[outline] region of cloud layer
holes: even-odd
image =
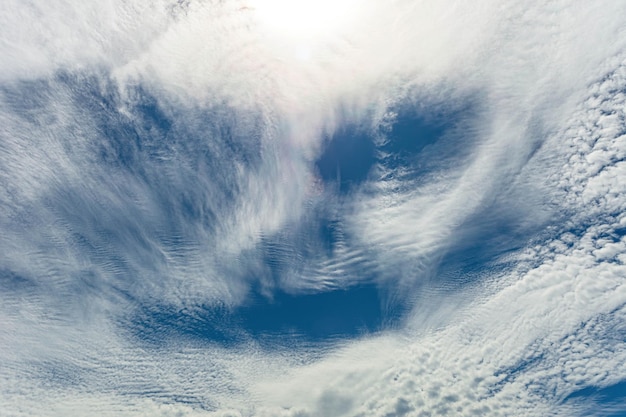
[[[625,411],[622,390],[626,376],[626,258],[625,173],[626,10],[614,1],[494,2],[344,1],[291,5],[243,1],[79,2],[3,2],[0,11],[0,126],[0,389],[1,415],[418,416],[449,415],[616,415]],[[259,336],[236,315],[258,302],[343,291],[346,301],[362,287],[375,287],[381,302],[379,327],[326,340],[311,340],[293,331]]]

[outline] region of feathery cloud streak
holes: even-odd
[[[96,5],[60,2],[4,2],[1,38],[0,162],[1,294],[0,357],[4,367],[0,392],[7,415],[201,415],[400,416],[445,414],[520,415],[611,415],[622,411],[623,396],[601,399],[626,380],[624,337],[624,161],[625,11],[618,2],[477,2],[320,3],[320,13],[289,6],[278,20],[274,9],[251,2],[108,2]],[[255,300],[343,291],[374,285],[391,322],[380,323],[381,332],[312,342],[287,333],[260,338],[235,315]],[[370,152],[357,168],[345,161]]]

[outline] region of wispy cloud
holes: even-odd
[[[277,21],[277,9],[243,1],[109,2],[93,5],[74,2],[3,2],[0,11],[0,158],[0,397],[5,415],[414,416],[443,414],[520,415],[583,415],[596,405],[602,416],[619,409],[619,401],[600,404],[598,398],[626,380],[625,318],[626,313],[625,120],[626,57],[623,7],[617,2],[430,2],[416,1],[320,3],[320,12],[304,14],[291,5]],[[226,316],[259,294],[265,297],[352,288],[376,285],[388,310],[401,309],[403,318],[381,333],[319,343],[287,338],[269,347]],[[336,180],[318,166],[331,141],[347,131],[358,139],[342,158],[369,146],[372,160],[357,181],[338,168]],[[205,335],[213,327],[234,336],[230,345]],[[404,122],[417,138],[404,144],[397,138]]]

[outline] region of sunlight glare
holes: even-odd
[[[351,17],[354,13],[355,0],[252,0],[249,7],[254,13],[258,22],[273,32],[277,32],[283,35],[310,38],[318,38],[336,34],[344,25],[348,24]]]

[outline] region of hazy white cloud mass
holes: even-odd
[[[4,0],[0,5],[0,399],[0,416],[319,416],[620,416],[626,413],[626,301],[626,3],[619,0],[574,1],[268,0],[166,0],[148,1]],[[341,293],[342,310],[360,316],[369,306],[349,298],[357,288],[375,287],[385,318],[375,331],[360,329],[344,337],[306,337],[255,328],[254,306],[260,298],[270,305],[284,294],[305,300]],[[358,179],[349,178],[348,168],[368,148],[372,162]],[[304,312],[281,310],[266,327]],[[337,157],[336,174],[327,174],[322,161]],[[253,311],[232,322],[226,312]],[[327,303],[306,314],[322,318]],[[413,126],[399,137],[403,123]]]

